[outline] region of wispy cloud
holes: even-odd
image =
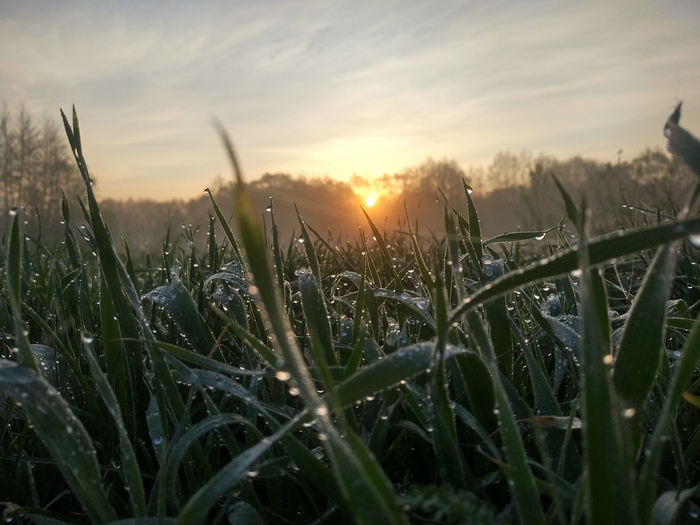
[[[460,164],[487,163],[497,151],[529,149],[564,156],[580,153],[612,159],[619,147],[632,156],[645,146],[661,146],[660,124],[677,97],[688,98],[686,125],[700,129],[700,103],[691,101],[700,88],[700,40],[696,37],[700,13],[691,1],[669,5],[642,2],[632,5],[594,3],[563,5],[558,2],[388,2],[365,4],[353,2],[170,2],[167,6],[131,1],[118,3],[74,2],[44,2],[5,2],[0,23],[0,96],[12,106],[24,102],[30,110],[51,112],[75,102],[83,123],[88,159],[100,180],[101,192],[117,196],[155,191],[152,199],[199,193],[217,174],[229,172],[209,120],[216,116],[230,128],[251,177],[270,171],[340,176],[397,171],[431,156],[455,158]]]

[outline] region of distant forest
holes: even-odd
[[[283,173],[268,173],[250,182],[250,190],[266,226],[270,226],[269,208],[272,203],[281,238],[293,240],[300,231],[295,205],[307,224],[322,236],[335,242],[354,240],[369,229],[360,206],[364,207],[374,222],[388,233],[406,230],[406,210],[413,228],[424,237],[443,237],[443,208],[445,201],[462,212],[466,212],[465,183],[474,190],[472,196],[480,216],[484,236],[491,237],[507,231],[547,229],[557,225],[566,213],[552,176],[556,176],[571,193],[580,199],[585,195],[591,212],[589,227],[593,235],[657,220],[657,216],[673,215],[696,181],[689,171],[662,151],[647,149],[631,160],[608,163],[577,157],[561,160],[545,155],[498,153],[488,168],[462,168],[453,160],[426,160],[423,164],[372,180],[354,175],[346,182],[330,178],[311,178]],[[85,192],[62,130],[56,122],[45,118],[38,122],[23,108],[15,116],[6,108],[0,114],[0,204],[6,209],[0,220],[0,230],[5,234],[11,209],[26,214],[28,235],[58,242],[62,239],[62,192],[69,206],[71,223],[78,228],[86,222],[78,204]],[[204,193],[194,199],[159,202],[145,199],[115,200],[100,194],[98,173],[96,191],[103,213],[115,239],[124,238],[133,254],[159,255],[167,235],[171,245],[204,247],[212,208],[209,196]],[[210,191],[227,217],[232,216],[233,182],[219,178],[210,185]],[[365,207],[365,197],[374,192],[378,195],[375,207]]]

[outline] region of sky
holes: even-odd
[[[217,176],[230,177],[230,168],[212,122],[217,118],[230,133],[248,180],[273,172],[347,179],[354,173],[369,178],[420,164],[428,158],[456,160],[461,166],[488,166],[498,151],[544,153],[564,159],[577,155],[608,161],[633,158],[646,147],[664,147],[663,124],[679,100],[685,100],[681,124],[698,135],[700,125],[700,10],[694,1],[435,1],[210,1],[0,0],[0,101],[13,111],[23,105],[33,114],[55,116],[75,104],[80,120],[84,151],[100,197],[164,199],[197,197]]]

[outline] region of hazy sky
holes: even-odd
[[[700,133],[700,9],[696,1],[677,2],[449,1],[216,1],[158,2],[136,1],[0,0],[0,98],[13,110],[23,104],[33,113],[55,115],[77,104],[86,156],[102,197],[136,196],[157,199],[197,196],[219,174],[229,177],[229,168],[211,121],[217,117],[230,131],[248,179],[276,171],[313,176],[375,176],[422,163],[427,157],[455,159],[461,165],[488,165],[498,150],[544,152],[563,158],[577,154],[609,160],[636,156],[645,146],[663,147],[662,125],[679,99],[685,100],[682,125]]]

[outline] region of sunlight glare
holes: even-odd
[[[375,193],[372,193],[366,198],[365,203],[367,207],[371,207],[375,205],[376,203],[376,197],[377,197]]]

